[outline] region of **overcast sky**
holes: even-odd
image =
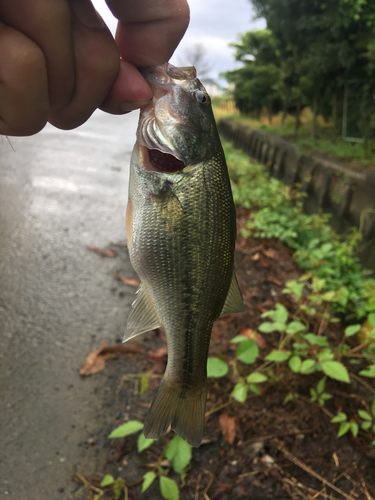
[[[254,14],[249,0],[188,0],[190,6],[191,16],[189,28],[171,60],[172,64],[179,65],[179,61],[183,59],[185,49],[197,43],[203,44],[207,53],[207,58],[213,66],[210,76],[217,80],[219,73],[237,67],[234,58],[234,50],[227,45],[231,42],[235,42],[238,33],[243,33],[247,31],[265,28],[264,20],[253,20]],[[106,5],[105,0],[93,0],[94,4],[113,33],[115,29],[116,22]]]

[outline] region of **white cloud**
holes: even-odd
[[[248,0],[189,0],[191,19],[189,27],[184,37],[171,60],[172,64],[178,64],[178,59],[183,59],[185,49],[197,43],[202,43],[206,50],[208,59],[214,67],[212,71],[212,76],[217,79],[219,73],[239,67],[234,60],[234,50],[228,47],[228,43],[236,41],[238,33],[243,33],[252,29],[261,29],[265,27],[265,20],[254,20],[254,13],[251,4]],[[116,22],[104,0],[92,0],[95,6],[110,29],[114,34]]]

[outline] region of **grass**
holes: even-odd
[[[229,110],[227,106],[222,108],[218,107],[214,108],[216,119],[225,118],[235,118],[237,122],[243,125],[248,125],[250,128],[263,130],[266,132],[282,136],[287,139],[296,144],[302,154],[307,154],[312,151],[316,151],[345,162],[349,166],[368,169],[375,170],[375,141],[370,141],[366,148],[363,143],[354,143],[346,141],[339,135],[335,131],[331,122],[325,122],[321,116],[318,116],[316,130],[316,139],[311,139],[311,126],[312,114],[310,108],[305,108],[301,114],[301,124],[297,138],[294,134],[295,117],[288,115],[284,123],[281,122],[281,113],[273,116],[271,125],[268,121],[267,115],[261,116],[259,120],[249,117],[241,115],[237,111]]]

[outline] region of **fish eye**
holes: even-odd
[[[195,95],[198,102],[203,105],[206,106],[208,106],[210,102],[210,100],[208,94],[202,91],[197,91]]]

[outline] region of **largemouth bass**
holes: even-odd
[[[168,347],[168,360],[166,370],[145,422],[144,433],[147,438],[156,438],[165,433],[170,425],[175,432],[197,448],[202,440],[207,390],[206,369],[208,352],[213,322],[224,314],[244,311],[243,302],[234,271],[234,251],[236,232],[235,212],[227,169],[208,94],[196,76],[195,67],[179,68],[166,64],[144,70],[144,76],[154,92],[153,101],[141,110],[136,143],[132,153],[127,214],[128,245],[131,262],[141,281],[128,321],[124,341],[161,326],[165,329]]]

